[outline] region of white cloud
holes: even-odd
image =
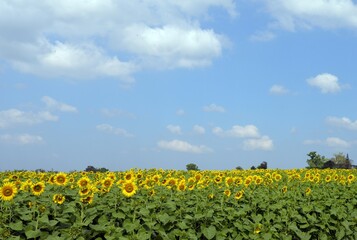
[[[284,87],[285,86],[277,85],[273,85],[269,90],[270,93],[276,95],[283,95],[289,93],[289,90]]]
[[[273,141],[267,136],[263,136],[259,138],[248,139],[244,140],[243,145],[243,149],[248,150],[272,150],[273,148]]]
[[[184,141],[178,140],[174,140],[170,141],[159,141],[158,144],[159,147],[164,149],[181,152],[194,153],[198,154],[201,153],[211,152],[212,150],[209,148],[203,145],[196,146]]]
[[[193,127],[193,131],[198,134],[205,134],[205,128],[199,125],[194,125]]]
[[[337,92],[341,90],[341,87],[336,76],[328,73],[324,73],[316,76],[307,80],[308,84],[314,87],[316,87],[320,89],[322,93],[333,93]]]
[[[40,136],[27,134],[17,135],[3,134],[5,135],[0,135],[0,140],[3,142],[7,143],[24,145],[33,144],[40,144],[44,142],[43,138]]]
[[[357,130],[357,120],[353,122],[353,121],[346,117],[339,118],[337,117],[328,117],[326,120],[329,124],[334,125],[340,127],[346,128],[352,130]]]
[[[134,114],[123,110],[117,109],[110,109],[104,108],[100,110],[101,114],[105,116],[106,117],[122,117],[134,119],[137,117]]]
[[[176,115],[181,116],[183,116],[185,113],[186,112],[182,109],[178,109],[176,112]]]
[[[60,102],[50,97],[46,96],[44,96],[43,98],[42,96],[42,101],[45,103],[48,108],[58,110],[64,112],[77,112],[77,111],[76,107]]]
[[[169,125],[166,127],[171,133],[178,134],[180,134],[178,135],[182,134],[181,127],[177,125]]]
[[[326,142],[327,146],[332,147],[341,147],[345,148],[350,147],[351,144],[348,142],[342,139],[335,137],[330,137],[326,139]]]
[[[250,40],[254,41],[263,42],[271,41],[272,40],[276,38],[274,37],[276,37],[274,33],[270,31],[261,31],[257,32],[253,35],[250,38]]]
[[[129,83],[133,81],[132,74],[146,68],[189,68],[207,66],[216,58],[220,56],[227,41],[225,37],[216,33],[214,29],[201,27],[201,21],[210,18],[210,8],[222,8],[232,17],[237,16],[234,0],[163,1],[144,1],[137,0],[127,1],[97,0],[89,1],[79,0],[75,2],[68,0],[58,2],[44,1],[29,2],[22,0],[0,2],[0,7],[2,11],[0,18],[0,60],[4,60],[20,71],[46,77],[63,77],[73,79],[88,79],[102,77],[113,77]]]
[[[264,0],[267,6],[267,10],[275,20],[275,23],[271,24],[271,25],[285,29],[290,31],[294,31],[299,28],[309,29],[316,27],[324,29],[349,28],[357,29],[357,4],[350,0],[313,0],[315,1],[307,0]]]
[[[47,121],[57,121],[58,117],[54,115],[47,111],[43,111],[35,113],[31,112],[26,112],[16,109],[10,109],[8,110],[0,111],[0,128],[6,128],[11,126],[20,124],[27,125],[32,125],[41,123]]]
[[[354,142],[349,142],[340,138],[336,137],[329,137],[324,140],[305,140],[303,143],[307,145],[324,145],[329,147],[338,148],[346,148],[350,147],[353,143]]]
[[[214,104],[211,104],[207,106],[202,107],[204,108],[202,109],[206,112],[223,112],[221,113],[225,112],[225,111],[224,107]]]
[[[133,135],[125,130],[120,128],[116,128],[108,124],[101,124],[96,126],[96,129],[100,131],[116,135],[127,137],[133,137]]]
[[[257,127],[253,125],[239,126],[241,125],[234,125],[231,129],[227,130],[223,130],[222,128],[218,127],[213,128],[212,132],[217,135],[220,136],[234,137],[245,138],[255,138],[260,137],[259,131]]]

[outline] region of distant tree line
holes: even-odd
[[[332,168],[346,169],[350,169],[356,166],[352,164],[352,160],[350,159],[348,154],[339,153],[335,153],[333,157],[329,159],[319,154],[315,151],[310,152],[306,155],[310,158],[306,161],[308,165],[307,168],[311,168],[324,169],[329,168],[334,169]]]
[[[108,169],[103,167],[99,168],[96,168],[92,166],[87,166],[85,170],[83,171],[90,172],[106,172],[110,170]]]

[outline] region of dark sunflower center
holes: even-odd
[[[13,194],[13,190],[9,188],[8,188],[3,191],[3,195],[7,197],[12,195]]]
[[[128,184],[125,188],[126,191],[128,192],[132,192],[133,190],[133,186],[129,185]]]

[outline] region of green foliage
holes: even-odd
[[[316,168],[320,169],[323,168],[324,163],[328,160],[325,157],[318,154],[314,151],[309,153],[306,155],[310,157],[307,161],[308,167],[306,168]]]
[[[197,165],[193,163],[190,163],[186,165],[186,170],[188,171],[192,170],[197,171],[199,171],[199,169]]]

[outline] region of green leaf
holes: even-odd
[[[209,226],[208,228],[204,227],[201,228],[201,230],[204,236],[208,239],[213,239],[215,236],[217,232],[216,228],[214,227],[216,226]]]
[[[119,219],[125,219],[126,217],[126,215],[122,212],[116,212],[112,214],[113,217]]]
[[[170,221],[170,216],[166,213],[161,214],[157,215],[158,219],[160,220],[160,223],[161,221],[164,225]]]
[[[10,223],[9,226],[12,230],[19,231],[23,230],[23,225],[21,221],[19,221],[15,223]]]
[[[41,235],[41,231],[39,230],[28,230],[24,232],[26,233],[25,234],[27,238],[27,239],[36,238],[40,236]]]

